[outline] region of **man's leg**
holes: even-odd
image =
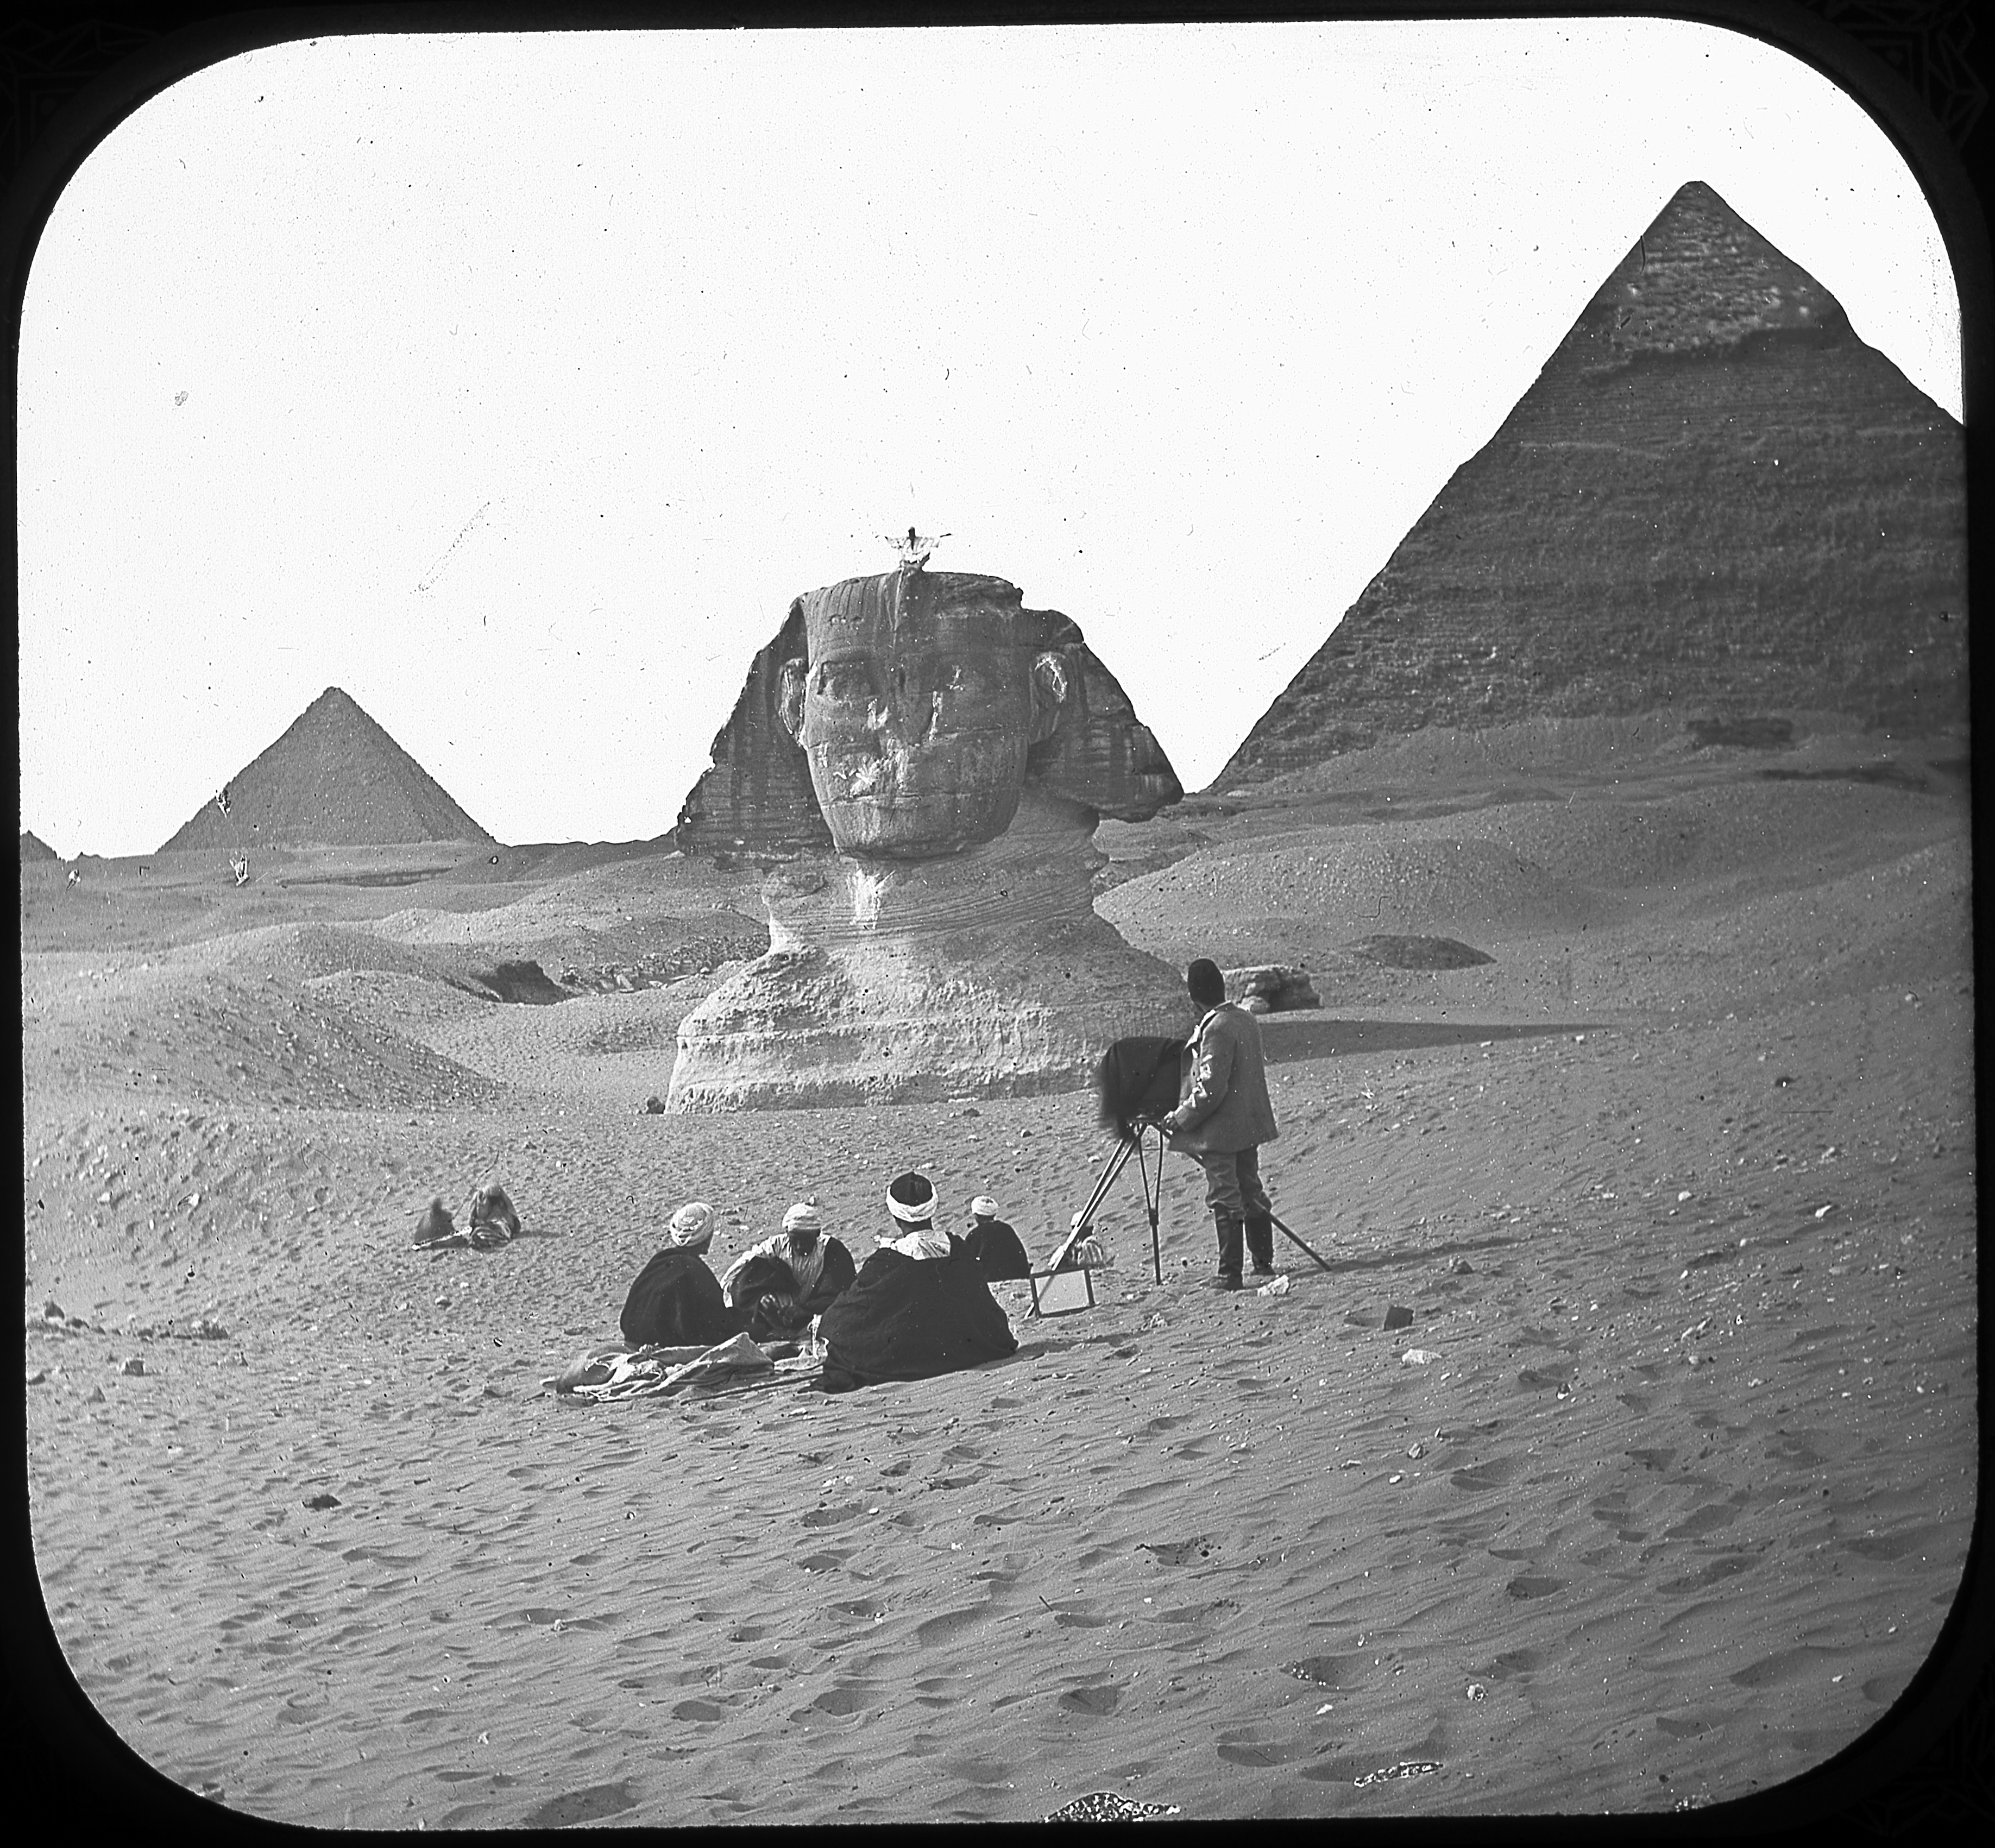
[[[1218,1245],[1218,1282],[1231,1287],[1239,1285],[1242,1267],[1243,1204],[1238,1182],[1236,1158],[1233,1152],[1216,1153],[1200,1152],[1196,1156],[1206,1174],[1207,1204],[1214,1218]]]
[[[1245,1243],[1256,1274],[1271,1274],[1274,1270],[1271,1201],[1258,1174],[1258,1147],[1251,1147],[1238,1153],[1236,1166],[1237,1182],[1241,1198]]]

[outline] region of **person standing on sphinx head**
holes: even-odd
[[[1258,1147],[1279,1133],[1265,1081],[1263,1049],[1258,1023],[1244,1008],[1225,1000],[1224,975],[1214,962],[1201,957],[1186,969],[1186,990],[1201,1016],[1180,1057],[1179,1103],[1159,1121],[1173,1149],[1190,1154],[1205,1170],[1207,1202],[1215,1223],[1219,1250],[1218,1272],[1208,1287],[1235,1291],[1241,1285],[1243,1235],[1256,1275],[1273,1274],[1272,1208],[1258,1173]]]

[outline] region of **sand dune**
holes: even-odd
[[[888,1173],[926,1166],[951,1219],[989,1190],[1037,1252],[1057,1240],[1110,1154],[1086,1096],[687,1119],[640,1113],[668,1078],[677,1019],[719,975],[544,1006],[500,1005],[450,983],[470,962],[593,931],[621,957],[712,956],[699,912],[740,889],[633,859],[544,886],[290,887],[252,927],[184,939],[187,907],[113,868],[81,912],[23,898],[28,1435],[36,1555],[57,1636],[98,1710],[166,1776],[247,1813],[332,1827],[1037,1818],[1096,1790],[1209,1819],[1667,1810],[1764,1790],[1834,1754],[1887,1712],[1931,1647],[1959,1584],[1977,1493],[1969,869],[1959,794],[1843,780],[1780,781],[1664,756],[1616,783],[1598,759],[1533,768],[1530,799],[1499,799],[1464,773],[1423,785],[1424,818],[1375,821],[1310,791],[1172,822],[1174,863],[1117,885],[1101,908],[1159,954],[1313,955],[1326,1006],[1265,1023],[1281,1137],[1266,1153],[1279,1211],[1331,1267],[1279,1240],[1287,1294],[1221,1299],[1191,1287],[1211,1262],[1195,1174],[1174,1159],[1161,1188],[1161,1285],[1133,1165],[1099,1219],[1117,1263],[1092,1313],[1018,1325],[1020,1352],[978,1372],[829,1399],[787,1382],[716,1397],[581,1407],[539,1386],[577,1349],[612,1336],[623,1292],[685,1198],[721,1207],[717,1267],[813,1192],[833,1230],[866,1249]],[[414,1219],[433,1193],[457,1209],[493,1173],[520,1205],[525,1236],[496,1252],[415,1250]],[[1368,965],[1338,948],[1386,927],[1461,937],[1496,960],[1440,974]]]

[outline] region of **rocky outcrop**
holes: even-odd
[[[676,1112],[1030,1094],[1083,1086],[1104,1046],[1128,1034],[1183,1029],[1189,1010],[1176,971],[1129,946],[1093,907],[1104,859],[1092,844],[1101,816],[1141,822],[1183,795],[1168,759],[1074,623],[1058,612],[1025,609],[1018,588],[987,574],[926,572],[914,563],[889,574],[845,580],[797,598],[776,638],[758,654],[708,770],[682,807],[676,837],[686,852],[775,865],[764,887],[770,948],[682,1020],[667,1102]]]
[[[1833,297],[1741,220],[1709,187],[1694,182],[1677,194],[1594,298],[1494,438],[1458,471],[1318,651],[1265,714],[1217,779],[1219,787],[1300,767],[1430,726],[1472,729],[1526,718],[1626,715],[1671,706],[1695,710],[1711,727],[1763,726],[1798,713],[1840,715],[1866,728],[1930,733],[1965,719],[1966,524],[1963,442],[1960,426],[1855,334]]]
[[[1320,1007],[1323,1003],[1307,969],[1283,965],[1255,965],[1223,971],[1227,999],[1257,1014]]]
[[[1093,909],[1093,811],[1028,789],[1011,828],[994,842],[941,859],[865,863],[843,855],[819,855],[772,873],[764,890],[771,921],[770,952],[733,976],[682,1022],[668,1107],[682,1112],[1025,1095],[1083,1087],[1104,1047],[1125,1034],[1185,1031],[1190,1014],[1178,971],[1131,948]]]
[[[216,799],[203,806],[159,851],[210,849],[232,853],[261,847],[355,846],[445,840],[496,845],[487,833],[342,689],[330,687],[270,746],[226,784],[227,809]]]

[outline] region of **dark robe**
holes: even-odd
[[[873,1383],[928,1377],[1009,1356],[1018,1348],[1004,1311],[991,1295],[980,1269],[959,1240],[948,1258],[917,1259],[884,1248],[872,1253],[852,1284],[824,1314],[819,1335],[827,1350],[820,1383],[827,1392],[843,1391]]]
[[[1026,1278],[1032,1272],[1029,1258],[1015,1229],[1006,1222],[995,1219],[973,1225],[963,1238],[964,1246],[987,1278],[996,1280]]]
[[[854,1280],[855,1266],[848,1249],[836,1238],[824,1237],[820,1241],[824,1256],[818,1280],[807,1294],[800,1294],[795,1275],[781,1258],[765,1255],[750,1260],[734,1280],[733,1292],[737,1308],[744,1315],[747,1330],[757,1339],[772,1339],[801,1333],[813,1317],[823,1314]]]
[[[635,1346],[712,1346],[743,1331],[747,1318],[726,1303],[719,1281],[699,1252],[684,1247],[666,1247],[652,1258],[632,1285],[621,1315],[620,1326],[625,1339]]]

